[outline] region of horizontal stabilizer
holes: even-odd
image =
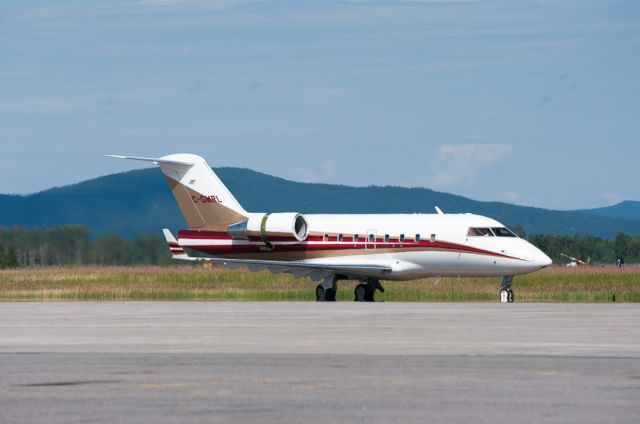
[[[173,259],[196,261],[198,259],[189,256],[179,244],[177,240],[173,235],[168,229],[163,229],[163,233],[167,242],[169,249]]]
[[[173,160],[170,160],[162,158],[158,158],[136,157],[132,156],[112,155],[104,155],[108,157],[120,159],[125,159],[143,161],[151,162],[157,165],[161,163],[182,165],[191,166],[195,165],[195,162],[189,162]]]

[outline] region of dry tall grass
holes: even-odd
[[[13,300],[236,300],[240,301],[261,300],[314,300],[315,283],[307,279],[295,279],[286,274],[273,275],[267,272],[253,273],[243,270],[230,271],[222,267],[207,269],[201,267],[179,266],[166,267],[154,266],[120,267],[77,266],[26,268],[0,271],[0,300],[8,301]],[[640,302],[640,267],[629,267],[621,269],[613,267],[598,267],[570,268],[555,266],[539,272],[514,278],[514,290],[517,301],[588,302]],[[437,284],[434,278],[404,282],[385,282],[386,293],[377,293],[377,300],[396,301],[498,301],[499,278],[445,278]],[[340,282],[338,300],[351,300],[356,282]]]

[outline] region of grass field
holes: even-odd
[[[267,272],[253,273],[242,270],[231,271],[224,268],[203,269],[182,266],[166,267],[153,266],[119,267],[78,266],[26,268],[0,271],[0,301],[101,300],[177,300],[290,301],[315,300],[315,284],[307,279],[295,279],[287,274],[273,275]],[[613,267],[568,268],[557,266],[535,273],[514,278],[515,301],[543,302],[640,302],[640,267],[620,269]],[[405,282],[383,282],[387,292],[376,294],[376,300],[397,301],[498,301],[499,278],[445,278],[436,285],[435,278]],[[356,282],[340,281],[338,300],[352,300]]]

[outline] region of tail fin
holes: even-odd
[[[247,219],[248,214],[229,191],[202,157],[190,154],[175,154],[157,158],[150,158],[109,155],[107,156],[123,159],[129,159],[153,162],[160,166],[164,175],[189,227],[193,229],[204,230],[225,231],[227,226],[241,222]]]

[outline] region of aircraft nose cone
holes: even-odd
[[[552,260],[544,253],[540,250],[539,253],[536,258],[535,260],[536,264],[540,265],[542,267],[546,267],[552,264]]]

